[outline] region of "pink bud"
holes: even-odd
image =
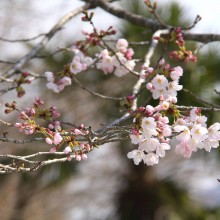
[[[81,155],[76,155],[75,159],[78,161],[81,161],[82,158]]]
[[[85,160],[87,159],[87,155],[86,154],[82,154],[82,159]]]
[[[59,132],[56,132],[54,136],[53,144],[54,143],[56,145],[60,144],[60,143],[63,139]]]
[[[48,137],[45,139],[46,143],[51,145],[53,143],[51,139]]]
[[[78,129],[74,129],[73,132],[77,135],[83,135],[83,133]]]

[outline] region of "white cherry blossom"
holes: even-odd
[[[127,156],[129,159],[133,159],[135,165],[139,165],[139,164],[143,159],[145,157],[145,153],[144,155],[143,151],[138,150],[134,150],[130,152],[127,154]]]

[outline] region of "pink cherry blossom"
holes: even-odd
[[[119,39],[116,44],[116,46],[117,50],[123,53],[125,53],[127,50],[128,45],[128,41],[125,39]]]
[[[53,143],[56,145],[60,144],[63,139],[59,132],[56,132],[54,136]]]
[[[152,82],[154,88],[158,90],[164,89],[168,86],[168,82],[167,78],[163,75],[161,75],[157,74],[153,79],[151,82]]]
[[[183,74],[183,69],[179,66],[175,67],[174,67],[171,72],[170,75],[171,79],[177,81],[179,80],[180,76],[184,75]]]

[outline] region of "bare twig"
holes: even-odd
[[[220,108],[220,106],[216,105],[217,104],[210,103],[202,99],[189,90],[187,89],[183,89],[184,92],[188,93],[192,96],[198,101],[206,105],[211,106],[216,108]]]
[[[12,40],[0,37],[0,40],[6,42],[13,43],[26,42],[38,39],[38,38],[46,35],[46,32],[45,34],[43,33],[41,34],[40,34],[34,37],[25,39],[18,39]]]
[[[185,27],[181,28],[184,30],[189,30],[194,28],[199,21],[201,21],[202,17],[201,19],[201,16],[197,15],[192,25],[189,26],[184,28]]]
[[[103,95],[99,93],[97,93],[91,90],[85,86],[81,84],[81,83],[75,76],[74,74],[73,76],[73,80],[83,89],[90,93],[90,94],[103,99],[118,101],[125,99],[127,97],[112,97]]]
[[[116,16],[117,17],[124,19],[132,23],[140,26],[149,28],[153,31],[166,28],[166,25],[165,27],[158,22],[154,20],[145,18],[145,17],[138,15],[132,13],[127,11],[120,8],[118,8],[110,4],[104,0],[94,0],[95,4],[110,13]],[[183,35],[185,40],[189,40],[206,43],[217,41],[220,41],[220,34],[204,34],[190,33],[186,33],[185,31],[184,35]],[[194,24],[187,29],[192,28],[192,26],[195,25],[195,22],[197,19],[192,23]]]
[[[85,4],[85,5],[73,10],[61,18],[58,22],[43,38],[40,43],[39,43],[34,47],[30,50],[30,52],[18,60],[18,62],[11,68],[3,74],[3,76],[8,77],[12,76],[16,71],[20,69],[31,59],[36,56],[39,52],[48,42],[66,23],[81,12],[90,8],[90,4]]]
[[[134,14],[130,12],[114,6],[108,3],[107,1],[103,0],[94,0],[94,4],[100,7],[111,14],[116,16],[117,17],[124,19],[127,21],[129,21],[134,24],[141,25],[139,26],[147,27],[154,31],[160,29],[167,28],[165,27],[156,21],[152,19],[146,18],[142,16]]]
[[[190,110],[196,108],[198,108],[204,111],[218,111],[216,112],[220,111],[220,108],[216,108],[214,107],[210,108],[206,107],[202,107],[188,106],[182,106],[176,105],[177,108],[183,110]]]

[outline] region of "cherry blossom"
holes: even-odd
[[[144,155],[143,151],[138,150],[134,150],[132,151],[127,154],[127,156],[129,159],[133,159],[134,160],[134,164],[136,165],[140,165],[139,164],[145,157],[145,153]]]
[[[56,145],[60,144],[63,139],[59,132],[56,132],[54,136],[53,143]]]
[[[74,74],[76,74],[86,70],[90,64],[91,65],[93,63],[93,59],[90,57],[86,56],[79,50],[74,48],[73,50],[75,54],[75,56],[74,56],[72,61],[70,65],[70,72]]]
[[[65,147],[66,148],[62,151],[66,154],[68,154],[72,152],[72,150],[70,146],[69,146]]]

